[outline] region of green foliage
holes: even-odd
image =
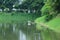
[[[0,7],[3,11],[5,8],[9,8],[10,10],[14,7],[13,6],[16,2],[19,3],[18,0],[0,0]],[[17,5],[18,5],[18,4],[17,3]]]
[[[58,18],[57,15],[59,15],[60,12],[60,8],[59,8],[60,7],[60,0],[44,0],[45,5],[42,7],[41,12],[42,12],[42,17],[40,17],[39,19],[36,19],[36,21],[35,21],[37,23],[37,28],[40,28],[42,26],[38,24],[41,23],[41,22],[47,24],[49,28],[53,29],[54,30],[56,31],[56,30],[59,30],[60,29],[60,25],[59,24],[60,24],[60,21],[59,21],[60,19],[59,18],[60,16]],[[45,18],[42,18],[43,16],[45,16]],[[58,12],[59,12],[59,13]],[[45,15],[46,15],[46,16]],[[57,18],[56,17],[57,17]],[[42,19],[41,18],[42,18]],[[44,27],[45,27],[45,26]]]
[[[60,7],[59,9],[60,5],[60,1],[58,0],[44,0],[45,5],[43,6],[41,10],[42,14],[42,16],[45,15],[47,15],[46,19],[49,20],[50,20],[55,17],[57,16],[58,12],[60,12]]]
[[[24,9],[36,10],[36,13],[40,13],[40,10],[44,4],[43,1],[44,0],[36,0],[38,1],[34,0],[27,0],[21,4],[20,7]]]
[[[49,28],[56,31],[56,32],[60,32],[59,29],[60,31],[60,16],[58,17],[57,17],[46,23],[48,26],[49,24]]]
[[[36,26],[37,29],[40,30],[43,28],[41,26],[40,23],[44,23],[45,21],[45,19],[46,15],[41,17],[40,17],[35,20]]]
[[[36,17],[36,15],[32,14],[25,13],[15,12],[8,13],[4,12],[0,12],[0,23],[22,23],[23,22],[24,23],[28,21],[29,20],[33,21]]]
[[[41,12],[42,12],[42,16],[40,18],[38,18],[35,21],[36,22],[36,28],[37,28],[37,30],[42,30],[43,31],[42,33],[42,36],[43,36],[43,40],[60,40],[60,37],[59,36],[60,34],[57,35],[57,33],[60,33],[59,29],[60,30],[60,16],[59,13],[60,13],[60,0],[44,0],[45,5],[42,7]],[[53,32],[50,31],[53,30]],[[40,24],[40,23],[42,23]],[[44,31],[46,31],[44,32]],[[46,15],[46,16],[45,16]],[[59,16],[58,16],[59,15]],[[42,24],[42,25],[41,24]]]
[[[54,11],[54,6],[53,8],[51,0],[50,1],[48,0],[44,3],[46,4],[42,7],[41,12],[44,14],[42,15],[46,14],[44,15],[51,13],[49,12]]]

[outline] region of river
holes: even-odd
[[[35,25],[31,25],[31,27],[29,24],[29,26],[25,24],[25,25],[21,23],[9,24],[11,23],[0,23],[0,40],[41,40],[40,33],[39,31],[38,33],[35,27]]]

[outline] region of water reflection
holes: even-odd
[[[16,28],[16,24],[13,24],[13,32],[15,32]]]
[[[0,23],[0,40],[40,40],[40,33],[36,32],[36,30],[35,25],[28,26],[27,24],[18,23],[16,24],[4,23]]]
[[[24,34],[20,29],[19,34],[19,40],[26,40],[26,34]]]

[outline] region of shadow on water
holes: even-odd
[[[7,23],[0,23],[0,40],[40,40],[41,39],[40,36],[40,32],[37,32],[35,26],[36,24],[32,22],[30,25],[28,21],[27,23],[17,23],[13,24]]]

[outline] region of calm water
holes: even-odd
[[[0,23],[0,40],[41,40],[40,36],[40,32],[37,31],[35,27],[35,24],[31,24],[29,25],[25,23],[17,23],[13,24],[7,23]]]

